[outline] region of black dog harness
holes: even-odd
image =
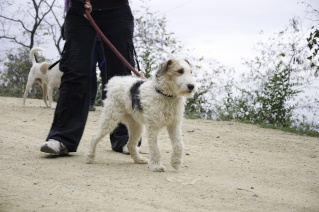
[[[57,61],[51,65],[50,65],[48,69],[50,70],[61,61],[59,60]]]
[[[155,89],[158,93],[167,97],[172,98],[176,96],[168,94],[167,94],[163,92],[163,90],[157,87],[155,87]]]

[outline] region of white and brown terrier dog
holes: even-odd
[[[171,157],[171,166],[177,170],[180,169],[182,163],[184,146],[181,127],[184,111],[184,106],[186,97],[192,97],[196,90],[195,79],[192,73],[192,67],[188,61],[184,60],[176,60],[174,59],[162,64],[159,69],[151,79],[145,81],[132,76],[114,77],[110,80],[106,87],[107,93],[107,97],[104,101],[104,105],[100,120],[100,124],[98,132],[94,135],[88,150],[86,161],[88,163],[93,163],[97,144],[104,136],[112,132],[120,122],[127,126],[129,133],[128,149],[134,162],[140,164],[149,163],[150,170],[157,172],[162,172],[166,170],[161,161],[161,153],[159,149],[157,138],[160,130],[165,127],[170,137],[173,151]],[[137,144],[142,134],[143,124],[146,128],[149,148],[149,160],[143,157],[137,149]]]

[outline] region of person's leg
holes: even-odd
[[[133,55],[133,42],[134,20],[129,6],[124,6],[116,9],[101,11],[96,11],[99,17],[96,21],[104,34],[109,40],[117,49],[128,62],[133,66],[135,65]],[[118,76],[131,75],[131,72],[107,45],[103,42],[105,58],[106,59],[105,64],[107,72],[107,81],[114,76]]]
[[[97,58],[100,71],[100,75],[102,83],[101,90],[102,88],[102,99],[103,101],[106,97],[105,84],[106,86],[107,80],[107,76],[105,62],[105,57],[103,48],[103,44],[101,40],[100,39],[97,43]]]
[[[91,82],[90,99],[89,106],[89,110],[92,110],[94,108],[95,98],[96,100],[97,87],[97,83],[96,68],[96,64],[98,60],[98,48],[97,41],[95,41],[95,42],[92,54],[92,59],[91,76],[90,75]]]
[[[52,125],[47,138],[47,141],[53,139],[63,143],[70,152],[75,152],[78,146],[84,130],[88,114],[89,101],[90,95],[91,56],[96,33],[88,21],[84,17],[77,15],[71,15],[69,11],[65,21],[65,32],[66,42],[63,54],[60,63],[60,70],[64,73],[61,80],[61,85],[59,91],[59,97],[56,108]]]
[[[95,17],[97,23],[104,34],[123,56],[132,66],[134,66],[133,51],[133,42],[134,20],[129,6],[125,6],[111,10],[101,11],[96,11],[91,15]],[[123,63],[105,43],[103,43],[104,47],[105,63],[107,74],[107,81],[114,76],[118,76],[131,75],[130,69],[127,69]],[[114,151],[122,152],[124,147],[128,141],[128,132],[126,127],[121,123],[110,136],[111,144]]]

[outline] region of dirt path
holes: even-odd
[[[177,173],[169,164],[171,149],[167,134],[164,130],[159,137],[163,160],[168,172],[156,173],[149,171],[147,165],[134,164],[130,156],[112,152],[107,137],[99,144],[95,164],[85,164],[84,155],[92,134],[96,131],[100,108],[95,112],[90,112],[85,132],[77,153],[67,157],[47,157],[38,150],[44,141],[51,123],[54,110],[45,108],[43,101],[27,99],[27,108],[22,108],[22,99],[0,97],[0,212],[35,211],[155,211],[283,211],[319,211],[319,139],[291,134],[269,129],[263,129],[256,126],[237,123],[200,120],[184,120],[183,136],[186,148],[182,170]],[[147,157],[148,150],[146,138],[141,149]]]

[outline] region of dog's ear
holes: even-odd
[[[46,74],[48,70],[48,69],[51,64],[47,63],[42,63],[40,67],[40,69],[41,73]]]
[[[172,60],[168,60],[167,62],[161,64],[158,71],[156,73],[156,77],[159,77],[163,75],[168,69],[168,68],[173,62]]]
[[[192,64],[186,59],[183,60],[189,64],[189,66],[191,66],[192,68]]]

